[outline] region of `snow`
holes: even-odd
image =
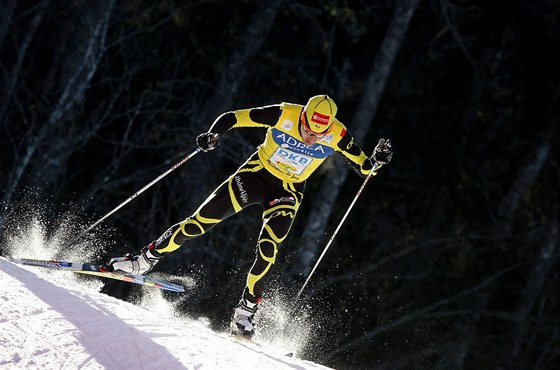
[[[294,357],[285,356],[291,349],[286,347],[267,345],[258,346],[252,343],[233,340],[224,333],[216,333],[209,329],[202,320],[195,320],[175,315],[173,307],[162,299],[155,299],[149,309],[99,293],[100,282],[89,283],[76,279],[73,273],[16,265],[0,257],[0,368],[5,369],[163,369],[167,370],[178,369],[327,369],[327,367]],[[19,257],[42,258],[35,254]],[[143,288],[156,292],[155,288]]]

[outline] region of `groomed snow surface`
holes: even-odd
[[[71,272],[55,271],[34,267],[18,266],[0,257],[0,369],[112,369],[166,369],[328,369],[323,366],[293,357],[284,356],[292,349],[275,346],[259,346],[230,339],[227,335],[213,332],[204,325],[203,321],[191,320],[175,316],[172,308],[160,300],[149,310],[133,304],[99,293],[100,282],[89,283],[79,282]]]

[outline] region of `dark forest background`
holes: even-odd
[[[552,369],[559,359],[559,189],[558,122],[559,112],[559,2],[552,0],[240,1],[56,0],[31,1],[3,0],[0,5],[0,186],[1,190],[0,231],[5,236],[39,213],[53,234],[62,224],[73,230],[63,245],[196,148],[195,140],[223,111],[284,102],[305,103],[312,94],[327,93],[339,104],[338,118],[346,124],[364,150],[370,154],[380,137],[393,139],[394,160],[371,179],[304,292],[297,318],[316,325],[303,357],[343,369]],[[98,261],[138,249],[161,234],[170,225],[188,216],[208,194],[250,155],[265,135],[261,129],[243,129],[230,131],[216,151],[199,154],[110,217],[93,232],[74,241],[98,250]],[[171,274],[198,276],[200,288],[182,306],[190,315],[210,317],[213,327],[224,329],[241,292],[260,226],[260,209],[248,209],[167,257],[155,270]],[[295,296],[363,181],[335,155],[308,181],[306,196],[288,240],[279,253],[267,303],[280,296],[289,304]],[[127,299],[137,293],[133,286],[107,282],[106,292]]]

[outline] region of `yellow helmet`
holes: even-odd
[[[330,131],[337,111],[337,107],[334,101],[328,95],[318,95],[310,98],[303,110],[303,125],[312,132],[318,134],[326,133]]]

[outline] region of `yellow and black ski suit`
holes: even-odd
[[[281,104],[233,111],[222,114],[208,131],[221,136],[231,128],[248,127],[262,127],[267,128],[265,140],[245,163],[212,193],[193,215],[169,228],[155,243],[155,251],[161,254],[169,253],[179,248],[185,241],[201,235],[223,220],[250,205],[259,204],[263,207],[263,224],[257,243],[256,258],[248,275],[244,297],[257,304],[264,291],[264,287],[277,254],[279,246],[287,236],[303,197],[305,181],[329,155],[335,152],[341,153],[361,176],[365,176],[373,168],[370,160],[356,144],[344,125],[335,119],[332,128],[329,133],[312,145],[303,144],[300,132],[300,117],[304,106],[295,104],[283,103]]]

